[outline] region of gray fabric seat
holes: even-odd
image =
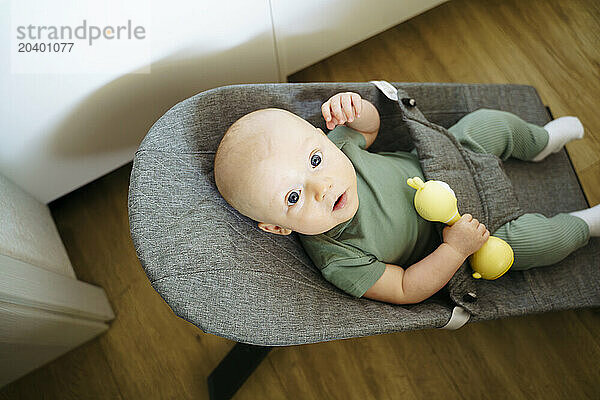
[[[267,346],[285,346],[417,329],[438,328],[447,323],[455,306],[461,306],[471,314],[469,322],[517,315],[600,305],[600,240],[592,237],[589,244],[555,265],[526,271],[510,271],[496,281],[466,279],[468,266],[464,264],[446,288],[418,305],[395,305],[347,295],[325,280],[303,250],[296,235],[279,236],[263,233],[255,223],[232,208],[221,198],[214,183],[213,166],[214,154],[227,127],[242,115],[259,108],[280,107],[297,114],[327,132],[320,110],[322,102],[339,91],[355,91],[378,107],[381,118],[380,134],[368,151],[410,150],[414,143],[407,122],[398,111],[398,104],[391,102],[371,83],[304,83],[300,84],[258,84],[225,86],[200,93],[175,105],[152,126],[135,155],[129,189],[129,217],[132,239],[142,265],[152,285],[177,315],[207,332],[239,342]],[[420,112],[431,123],[447,128],[469,112],[485,107],[514,112],[526,121],[542,125],[550,118],[535,89],[524,85],[451,84],[441,83],[392,83],[404,94],[416,99]],[[563,150],[538,164],[511,159],[501,165],[512,183],[520,212],[538,212],[547,216],[588,207],[567,153]],[[485,215],[478,216],[475,211],[460,208],[461,213],[471,213],[485,222]]]

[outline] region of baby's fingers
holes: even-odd
[[[356,93],[351,93],[352,102],[355,110],[355,114],[357,118],[361,116],[360,115],[362,111],[362,100],[360,95]]]
[[[336,95],[329,100],[330,104],[331,111],[332,117],[336,118],[337,119],[339,124],[341,124],[345,123],[347,118],[346,117],[342,111],[341,102],[341,97],[340,95]]]
[[[350,93],[345,93],[341,95],[341,101],[342,109],[348,121],[348,122],[352,122],[354,119],[354,111],[352,107],[352,104],[351,97]]]
[[[321,106],[323,116],[326,122],[327,128],[331,130],[337,125],[341,125],[347,122],[352,122],[358,117],[359,117],[362,110],[362,99],[357,93],[349,92],[339,93],[332,97]]]
[[[477,226],[477,230],[481,232],[482,236],[486,237],[486,235],[489,236],[490,234],[489,230],[487,229],[483,223],[480,223],[478,227]]]
[[[326,125],[329,130],[333,130],[338,124],[339,126],[339,121],[334,117],[332,117],[330,121],[326,122]]]
[[[331,105],[329,100],[322,105],[322,114],[326,122],[326,127],[330,130],[334,129],[336,125],[340,124],[338,120],[331,112]]]
[[[329,128],[329,123],[332,119],[332,117],[330,109],[330,101],[328,101],[322,104],[322,114],[326,122],[328,122],[328,126]]]
[[[487,242],[490,236],[490,233],[486,228],[481,236],[481,239],[483,243]]]

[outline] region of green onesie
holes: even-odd
[[[336,226],[327,232],[316,235],[308,235],[298,234],[300,241],[307,253],[326,279],[344,291],[356,297],[361,297],[383,274],[386,263],[398,265],[406,268],[428,255],[439,246],[440,240],[433,223],[426,221],[416,213],[413,203],[415,190],[405,183],[408,178],[418,176],[425,180],[416,154],[408,152],[388,152],[372,153],[365,150],[366,142],[362,134],[346,126],[339,125],[326,136],[351,160],[356,172],[359,203],[358,211],[352,219]]]
[[[352,219],[336,226],[329,231],[315,236],[299,234],[299,239],[310,257],[326,279],[342,290],[356,297],[361,297],[383,274],[386,262],[406,268],[427,256],[440,245],[444,225],[426,221],[416,213],[413,202],[415,191],[405,183],[408,178],[417,176],[425,181],[415,150],[408,152],[388,152],[372,153],[365,150],[366,142],[362,134],[341,124],[327,135],[348,157],[356,169],[359,203],[358,211]],[[550,218],[540,213],[527,213],[501,226],[492,234],[506,241],[513,249],[516,258],[510,271],[524,270],[557,263],[574,251],[586,245],[590,237],[589,229],[585,221],[567,213],[560,213]],[[480,109],[465,116],[448,130],[462,145],[474,152],[495,154],[504,161],[510,157],[529,161],[544,148],[550,137],[544,128],[530,124],[513,114],[498,110]]]

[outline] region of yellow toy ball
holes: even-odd
[[[469,256],[469,261],[474,271],[473,277],[477,279],[482,278],[488,280],[493,280],[498,278],[508,271],[514,262],[514,253],[510,245],[505,241],[497,237],[489,235],[489,238],[478,251]]]
[[[414,201],[416,211],[426,220],[445,223],[451,225],[461,218],[457,206],[457,200],[454,192],[444,181],[431,180],[424,182],[418,177],[407,179],[407,184],[418,190],[415,194]],[[473,277],[477,279],[482,278],[488,280],[497,279],[509,270],[514,261],[514,253],[511,247],[506,241],[491,235],[481,248],[468,258],[474,272]]]

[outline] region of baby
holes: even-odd
[[[415,150],[371,153],[367,150],[377,137],[380,121],[378,110],[357,93],[343,92],[333,96],[322,105],[321,110],[329,135],[290,111],[274,108],[261,109],[245,115],[234,122],[225,134],[216,152],[214,170],[216,186],[225,200],[242,214],[258,222],[258,227],[267,233],[287,235],[295,231],[307,253],[326,279],[348,294],[395,304],[418,303],[433,295],[445,285],[466,259],[486,242],[490,234],[486,227],[468,213],[455,223],[442,229],[443,241],[431,222],[426,221],[417,214],[413,206],[414,190],[406,184],[406,179],[417,176],[425,181]],[[569,141],[583,137],[583,127],[577,117],[561,117],[542,127],[530,124],[507,112],[481,109],[467,115],[449,129],[462,145],[474,151],[494,153],[504,160],[511,157],[537,162],[558,151]],[[588,243],[590,236],[600,236],[600,205],[591,208],[547,218],[541,214],[526,214],[500,227],[494,234],[508,242],[515,252],[513,271],[554,264]]]

